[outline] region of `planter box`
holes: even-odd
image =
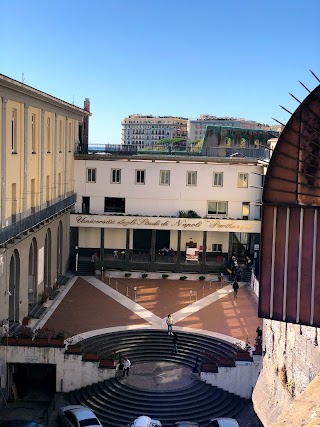
[[[1,340],[1,344],[4,345],[17,345],[17,338],[15,337],[3,337]]]
[[[49,345],[51,346],[58,347],[62,347],[66,346],[64,345],[64,341],[65,340],[61,339],[50,338],[49,341]]]
[[[116,367],[113,359],[104,359],[100,360],[99,368],[115,369]]]
[[[82,354],[81,346],[77,345],[68,345],[68,346],[65,352],[67,354]]]
[[[97,353],[91,352],[86,352],[84,353],[83,353],[82,357],[82,361],[91,361],[96,362],[94,361],[99,361],[100,359]]]
[[[238,351],[236,356],[236,360],[239,361],[252,361],[252,357],[251,357],[249,352],[245,351]]]
[[[224,367],[234,367],[235,365],[235,361],[231,357],[229,358],[220,358],[219,361],[219,366]]]
[[[48,346],[49,344],[49,339],[47,338],[34,338],[33,343],[33,345],[38,346]]]
[[[17,338],[16,343],[17,341],[17,345],[26,346],[31,346],[33,345],[33,341],[32,338]]]
[[[201,365],[201,372],[206,372],[210,373],[208,372],[217,373],[218,371],[218,367],[216,365],[212,364],[211,364],[206,363]]]

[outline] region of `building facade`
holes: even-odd
[[[255,121],[240,118],[224,117],[219,117],[210,115],[206,115],[202,114],[199,118],[193,119],[188,120],[188,141],[196,140],[204,138],[206,131],[207,126],[213,126],[230,127],[260,130],[276,132],[280,132],[282,128],[278,125],[274,126],[259,123]]]
[[[121,124],[122,126],[122,144],[129,145],[133,145],[142,148],[149,146],[156,145],[160,139],[187,138],[187,125],[188,119],[180,117],[163,116],[157,117],[150,115],[142,115],[136,114],[123,119]]]
[[[0,191],[1,201],[0,218],[1,222],[0,243],[0,291],[3,298],[0,307],[0,319],[9,319],[10,324],[20,322],[26,316],[31,305],[36,304],[41,293],[46,289],[50,292],[58,275],[66,272],[69,256],[69,212],[76,199],[74,191],[74,151],[77,144],[84,142],[84,124],[89,116],[89,112],[0,74],[0,135],[1,147],[0,156],[2,180]]]
[[[108,266],[125,269],[138,268],[152,271],[165,269],[173,271],[214,271],[219,262],[224,271],[227,259],[235,252],[240,257],[245,254],[254,255],[254,245],[259,242],[260,224],[260,205],[262,177],[266,165],[257,160],[220,158],[213,159],[188,156],[152,155],[126,156],[118,154],[112,157],[109,152],[107,156],[86,154],[76,156],[75,167],[75,190],[78,196],[74,212],[71,216],[71,225],[74,235],[74,246],[79,248],[80,255],[90,256],[95,253],[99,253],[99,258],[108,260]],[[197,262],[193,263],[188,261],[188,252],[192,247],[198,252]]]

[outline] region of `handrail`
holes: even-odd
[[[125,284],[119,280],[117,279],[119,278],[112,278],[115,279],[116,292],[117,290],[119,293],[118,286],[118,282],[127,289],[126,296],[129,297],[129,289],[133,291],[135,296],[134,300],[136,301],[137,287],[133,287],[133,288],[126,284]],[[105,272],[105,277],[107,276],[109,280],[108,281],[109,283],[107,284],[111,285],[111,278],[110,274],[106,271]]]

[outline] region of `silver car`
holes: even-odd
[[[58,411],[59,418],[62,426],[69,427],[86,427],[103,426],[93,412],[89,409],[83,406],[79,405],[68,405],[70,406],[61,407]]]
[[[211,419],[209,423],[209,427],[239,427],[237,420],[230,418],[213,418],[215,419]]]

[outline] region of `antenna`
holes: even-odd
[[[25,81],[25,77],[23,72],[22,74],[22,83],[26,82]]]

